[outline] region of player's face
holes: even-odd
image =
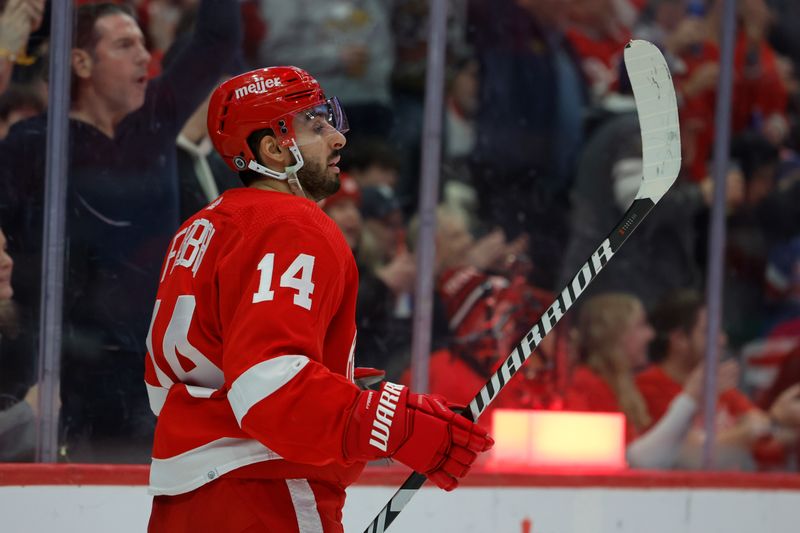
[[[13,268],[13,261],[7,251],[6,237],[0,229],[0,301],[10,299],[13,295],[13,290],[11,286],[11,280]]]
[[[628,329],[624,334],[621,340],[622,344],[622,348],[627,358],[628,363],[632,369],[640,368],[646,365],[648,348],[655,335],[654,331],[648,321],[644,310],[642,306],[637,306]]]
[[[91,58],[87,82],[91,86],[96,97],[102,100],[108,109],[123,116],[143,106],[147,82],[147,70],[151,55],[145,48],[144,37],[136,21],[129,16],[122,14],[114,14],[102,17],[95,22],[95,29],[100,37],[93,52],[89,54]]]
[[[304,113],[298,113],[293,120],[293,125],[297,142],[303,156],[304,164],[297,174],[300,182],[308,196],[317,201],[321,200],[335,193],[339,187],[339,174],[340,170],[337,165],[340,159],[340,151],[346,143],[345,136],[331,125],[324,114]]]

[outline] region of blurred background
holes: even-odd
[[[712,164],[721,58],[723,0],[448,0],[444,35],[443,105],[425,109],[431,3],[423,0],[145,0],[74,3],[74,21],[59,20],[72,34],[69,87],[51,84],[51,1],[0,0],[0,462],[148,463],[155,419],[148,405],[143,376],[148,332],[162,258],[179,223],[228,188],[243,186],[212,149],[204,126],[208,97],[221,80],[252,68],[290,63],[307,70],[344,105],[351,127],[342,157],[342,188],[321,206],[341,228],[357,260],[360,276],[356,365],[386,369],[388,379],[409,383],[418,275],[433,275],[432,316],[420,325],[431,332],[430,346],[421,357],[428,369],[427,383],[414,384],[466,404],[630,206],[642,176],[641,137],[622,53],[630,38],[648,39],[662,50],[671,70],[679,102],[683,165],[678,181],[491,408],[622,413],[630,468],[701,469],[705,419],[714,418],[714,470],[798,472],[800,455],[800,87],[798,83],[800,3],[787,0],[739,0],[736,4],[727,167],[714,178]],[[722,275],[721,333],[708,339],[709,226],[715,180],[724,180],[724,214],[727,228]],[[426,115],[441,118],[435,232],[425,233],[419,216],[422,158],[431,140],[422,133]],[[711,343],[722,356],[715,373],[716,412],[703,416],[704,357]],[[421,238],[433,238],[436,250],[431,272],[418,272]],[[68,122],[52,121],[47,108],[67,96]],[[45,244],[42,233],[53,216],[62,234]],[[46,176],[60,176],[61,195],[46,195]],[[55,142],[66,142],[66,156],[53,157]],[[52,278],[57,293],[42,290]],[[480,419],[490,428],[492,412]]]

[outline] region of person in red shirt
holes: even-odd
[[[591,84],[593,95],[599,99],[606,97],[608,93],[617,89],[618,79],[624,47],[631,38],[631,30],[623,23],[620,3],[612,0],[573,0],[569,6],[569,16],[570,24],[566,32],[566,36],[579,57],[584,74]],[[632,5],[626,9],[633,9]]]
[[[655,363],[636,377],[636,384],[647,405],[649,415],[654,423],[662,417],[671,401],[683,388],[688,378],[703,361],[706,349],[707,312],[701,295],[694,290],[679,290],[667,295],[652,311],[651,320],[656,331],[656,337],[651,346],[650,358]],[[773,445],[760,440],[770,433],[769,418],[751,402],[742,392],[735,388],[736,379],[729,380],[718,384],[719,395],[716,422],[718,447],[716,461],[716,468],[743,469],[754,468],[751,451],[758,441],[758,447]],[[701,421],[697,420],[685,443],[678,466],[699,468],[703,437]],[[733,374],[734,378],[738,377],[738,366],[733,362],[722,363],[722,370]],[[724,351],[727,339],[723,333],[718,339],[720,352]]]
[[[800,347],[794,347],[784,358],[773,383],[762,395],[758,403],[761,408],[768,412],[776,427],[773,429],[781,436],[785,446],[784,453],[774,455],[769,462],[762,460],[762,466],[769,469],[784,470],[788,468],[794,471],[800,470]]]
[[[582,305],[573,335],[574,346],[580,362],[573,371],[565,403],[568,409],[589,411],[622,412],[626,415],[626,441],[631,442],[652,424],[644,401],[635,386],[633,379],[634,370],[646,365],[647,347],[655,334],[647,321],[643,306],[635,296],[621,293],[606,293],[592,298]]]
[[[360,189],[357,182],[343,171],[339,176],[340,180],[340,187],[336,193],[320,202],[320,206],[323,210],[337,225],[341,231],[350,249],[355,254],[360,243],[363,221],[359,211],[361,196]]]
[[[229,190],[187,220],[175,234],[164,261],[147,343],[145,380],[152,410],[158,416],[150,474],[150,491],[154,496],[149,532],[340,532],[345,490],[358,476],[367,461],[390,457],[422,473],[446,491],[454,489],[479,455],[494,444],[486,431],[454,413],[442,397],[410,393],[407,387],[384,381],[378,390],[362,390],[354,384],[355,314],[358,274],[352,254],[340,230],[316,203],[339,188],[338,166],[348,124],[337,99],[327,97],[315,79],[297,67],[269,67],[237,76],[217,87],[209,105],[208,128],[214,147],[248,187]]]
[[[431,354],[429,373],[429,390],[465,405],[469,403],[527,331],[538,319],[550,301],[549,293],[533,288],[520,278],[510,278],[482,271],[470,265],[445,271],[438,279],[436,285],[437,296],[442,302],[449,327],[450,341],[447,347]],[[537,352],[506,385],[501,393],[482,415],[478,423],[489,430],[492,426],[492,410],[498,408],[531,409],[545,409],[561,403],[556,393],[553,369],[556,331],[542,342]]]
[[[457,208],[440,206],[437,211],[435,286],[435,298],[442,312],[442,322],[446,322],[445,347],[435,350],[430,357],[428,389],[462,405],[468,404],[531,326],[536,322],[553,297],[549,292],[532,287],[508,260],[518,261],[523,249],[521,241],[507,243],[501,232],[494,232],[476,242],[469,231],[465,215]],[[494,408],[546,408],[558,403],[552,369],[554,358],[556,331],[545,338],[536,353],[506,385],[501,393],[483,413],[478,423],[487,429],[491,428],[492,412]],[[414,248],[420,220],[416,219],[410,224],[411,248]],[[405,383],[411,381],[408,369],[400,380]]]
[[[667,468],[673,465],[677,448],[685,437],[697,408],[702,381],[702,373],[695,371],[671,404],[666,415],[655,425],[645,401],[634,383],[634,371],[646,364],[648,345],[655,335],[648,321],[641,301],[633,295],[622,293],[604,293],[591,298],[581,306],[573,335],[574,345],[579,361],[572,375],[565,401],[566,408],[572,410],[598,412],[622,412],[626,418],[626,456],[631,466],[642,468]]]
[[[680,114],[684,166],[693,180],[700,182],[709,175],[708,165],[713,145],[717,81],[719,76],[721,22],[723,1],[713,0],[708,7],[708,13],[703,17],[687,17],[666,40],[666,46],[670,54],[680,59],[673,69],[676,86],[681,103]],[[767,39],[773,16],[764,0],[743,0],[737,4],[737,29],[733,65],[733,98],[731,110],[732,132],[737,135],[747,129],[757,131],[778,147],[790,132],[787,115],[788,93],[780,73],[777,56]]]

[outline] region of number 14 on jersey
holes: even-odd
[[[310,310],[312,305],[311,296],[314,290],[314,284],[312,279],[315,257],[307,254],[299,254],[285,271],[280,275],[279,286],[293,289],[298,292],[293,296],[293,303],[305,309]],[[275,253],[266,253],[260,261],[257,268],[260,273],[260,277],[258,289],[253,295],[252,302],[257,303],[274,300],[274,290],[272,290],[274,263],[275,265]]]

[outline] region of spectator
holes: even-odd
[[[359,286],[356,319],[358,331],[358,341],[355,354],[357,365],[386,367],[390,374],[396,376],[407,357],[410,344],[410,322],[408,316],[398,316],[397,302],[401,297],[405,297],[413,288],[416,267],[412,257],[408,253],[398,254],[391,258],[382,260],[379,252],[363,253],[364,248],[376,250],[369,240],[375,238],[363,231],[363,221],[359,209],[361,205],[361,192],[356,181],[343,171],[340,175],[341,185],[338,192],[325,200],[322,205],[323,210],[333,219],[342,232],[355,257],[359,273]],[[372,202],[381,201],[380,197],[368,200]]]
[[[758,216],[758,209],[775,187],[779,157],[778,150],[760,134],[748,132],[737,137],[732,144],[732,158],[741,170],[745,184],[742,204],[735,211],[728,214],[727,225],[727,239],[725,253],[725,270],[724,291],[726,304],[723,315],[723,328],[727,332],[731,346],[736,350],[746,343],[763,333],[767,316],[764,288],[764,282],[771,238]]]
[[[327,91],[338,96],[346,108],[352,132],[357,132],[359,136],[372,136],[385,137],[392,128],[392,114],[390,104],[390,78],[394,60],[392,36],[389,26],[389,8],[384,0],[348,0],[336,2],[317,2],[310,0],[262,0],[261,5],[263,17],[269,29],[261,47],[261,62],[267,64],[293,64],[312,72]]]
[[[30,461],[34,460],[35,444],[35,420],[32,407],[28,400],[35,394],[35,388],[31,389],[35,364],[35,353],[29,332],[23,332],[18,307],[12,299],[13,293],[12,285],[13,261],[7,252],[5,235],[0,229],[0,461]]]
[[[787,93],[780,74],[775,54],[766,40],[772,18],[764,0],[747,0],[738,3],[737,32],[734,55],[733,99],[731,113],[733,132],[737,134],[749,128],[760,133],[778,146],[789,132],[786,119]],[[713,143],[716,90],[720,52],[718,40],[721,24],[722,0],[713,0],[702,22],[702,31],[684,31],[680,26],[676,31],[682,35],[675,40],[681,44],[673,46],[686,68],[674,75],[675,83],[683,97],[680,111],[684,152],[683,164],[694,180],[702,180],[707,174],[707,165]]]
[[[471,152],[475,144],[476,127],[475,116],[478,110],[477,96],[478,82],[478,65],[475,60],[468,58],[458,62],[450,76],[446,100],[445,128],[446,138],[444,149],[444,159],[448,160],[464,158]]]
[[[25,65],[31,64],[35,59],[26,54],[27,43],[31,32],[36,30],[41,26],[45,4],[45,0],[5,0],[0,3],[0,44],[0,94],[4,93],[10,82],[14,64]]]
[[[673,399],[682,391],[693,371],[702,363],[706,348],[707,312],[701,296],[695,291],[683,290],[670,293],[656,306],[651,315],[652,322],[656,330],[656,336],[651,347],[651,359],[655,364],[637,376],[636,382],[647,405],[648,414],[654,423],[663,417]],[[716,469],[753,469],[754,465],[751,451],[758,441],[770,433],[768,418],[743,393],[736,389],[734,383],[719,384],[718,410],[715,416],[716,432]],[[703,435],[699,419],[685,441],[678,463],[681,468],[699,468],[701,464]],[[725,334],[719,334],[718,345],[720,352],[724,351],[726,343]]]
[[[357,317],[359,328],[359,341],[357,347],[356,357],[358,365],[385,368],[388,376],[397,377],[406,363],[410,351],[411,331],[411,296],[416,278],[416,265],[413,257],[407,250],[405,240],[406,235],[399,203],[389,187],[365,187],[361,190],[360,213],[363,220],[363,230],[356,255],[360,278]]]
[[[478,62],[471,58],[467,58],[457,62],[452,71],[447,88],[444,130],[445,134],[442,165],[443,203],[462,209],[473,215],[477,215],[478,199],[473,183],[469,159],[474,149],[477,131],[476,115],[478,111]]]
[[[416,208],[418,200],[419,174],[421,159],[421,139],[424,119],[425,79],[427,68],[430,4],[427,0],[396,0],[392,11],[391,24],[394,38],[396,59],[392,75],[392,103],[396,118],[391,137],[392,146],[398,149],[401,155],[400,181],[396,189],[407,214],[411,214]],[[477,92],[476,79],[473,83],[474,88],[469,86],[469,76],[459,75],[469,63],[474,63],[474,57],[467,41],[467,0],[446,0],[447,6],[446,39],[446,75],[449,79],[448,99],[453,90],[464,93],[462,89]],[[456,127],[467,126],[460,118],[473,119],[469,114],[475,112],[466,106],[455,111],[448,103],[445,113],[456,120]],[[450,157],[451,142],[456,138],[450,134],[452,125],[445,123],[444,160]],[[443,174],[449,174],[452,170],[442,167]],[[463,180],[468,183],[468,175],[463,175]],[[477,100],[477,93],[471,99]]]
[[[713,184],[710,178],[697,184],[680,178],[643,222],[632,239],[632,243],[621,250],[587,290],[587,295],[611,291],[625,291],[637,295],[648,309],[667,292],[680,287],[700,287],[701,275],[695,252],[696,236],[694,218],[711,204],[713,197]],[[571,193],[572,206],[570,239],[565,254],[561,277],[562,283],[567,281],[612,229],[632,203],[638,189],[642,174],[641,136],[636,114],[623,114],[612,118],[598,128],[587,144],[579,160],[576,180]],[[730,207],[739,206],[743,196],[743,179],[740,172],[731,171],[727,178],[727,200]]]
[[[398,183],[398,175],[401,163],[396,151],[384,142],[374,138],[372,139],[363,139],[345,147],[341,164],[342,169],[355,179],[360,187],[387,187],[397,192],[396,187]]]
[[[675,50],[674,39],[683,33],[675,32],[688,21],[693,23],[685,26],[685,32],[694,35],[702,31],[702,26],[696,17],[687,16],[687,0],[651,0],[639,20],[634,31],[635,38],[647,40],[659,47],[665,55],[671,70],[679,66],[673,53]],[[692,37],[692,43],[701,37]]]
[[[580,362],[574,371],[565,401],[566,408],[575,410],[609,412],[622,412],[626,418],[627,460],[635,468],[668,468],[673,466],[679,446],[689,429],[698,404],[702,383],[702,372],[697,369],[668,406],[667,413],[655,426],[644,399],[634,383],[634,371],[646,364],[648,344],[654,335],[653,328],[649,325],[641,302],[633,296],[622,293],[608,293],[591,298],[581,307],[574,334],[574,346]]]
[[[800,348],[796,348],[785,356],[772,385],[764,394],[759,404],[764,411],[769,411],[773,420],[787,427],[800,428]]]
[[[365,186],[361,188],[361,204],[360,208],[364,226],[365,240],[362,244],[366,247],[361,251],[364,255],[364,259],[374,267],[387,262],[397,255],[405,252],[405,227],[399,201],[391,188],[385,185]]]
[[[785,470],[800,471],[800,349],[795,348],[785,356],[772,385],[760,398],[759,405],[765,412],[769,412],[774,432],[779,432],[785,445],[784,449],[776,456],[772,456],[772,466]]]
[[[230,169],[214,149],[208,135],[207,122],[207,115],[211,92],[183,125],[176,142],[178,175],[180,186],[180,219],[184,220],[218,197],[220,193],[231,188],[243,186],[239,176]],[[191,31],[187,31],[177,37],[173,44],[164,56],[162,63],[163,68],[169,69],[180,55],[191,43]],[[220,78],[219,83],[244,71],[244,66],[238,54],[229,63],[225,74]],[[183,19],[190,19],[191,23],[182,23],[178,26],[185,25],[192,29],[195,13],[190,11],[184,13]]]
[[[522,233],[530,233],[532,259],[537,268],[532,272],[534,285],[549,289],[555,285],[566,238],[566,217],[562,207],[574,173],[574,164],[582,144],[583,114],[587,101],[588,85],[582,76],[578,60],[564,34],[567,7],[557,0],[500,0],[491,3],[476,1],[470,3],[470,21],[479,68],[478,129],[473,159],[474,183],[480,199],[480,216],[489,227],[500,226],[509,238],[515,238]]]
[[[507,258],[504,252],[519,245],[508,245],[500,234],[500,246],[487,247],[471,237],[463,213],[442,205],[437,211],[436,252],[434,307],[443,323],[436,331],[438,337],[430,360],[429,389],[432,393],[444,395],[456,402],[468,403],[510,352],[513,346],[539,317],[553,297],[549,294],[528,285],[523,275],[506,276],[488,272]],[[555,337],[554,333],[546,338],[534,358],[511,381],[492,407],[525,408],[548,408],[558,402],[551,371],[554,359]],[[415,243],[419,221],[414,219],[410,227],[411,241]],[[480,425],[490,428],[491,414],[485,412]],[[502,258],[492,256],[491,248]],[[405,381],[411,380],[407,372]]]
[[[263,19],[261,13],[260,0],[241,0],[240,4],[243,27],[243,38],[242,51],[245,62],[249,65],[254,65],[258,63],[258,57],[261,45],[267,34],[267,25]]]
[[[161,255],[179,221],[175,140],[184,124],[216,83],[239,43],[239,11],[235,0],[203,1],[199,5],[197,27],[189,46],[163,75],[148,82],[146,72],[150,55],[144,47],[142,33],[128,8],[113,4],[82,5],[76,12],[76,44],[72,51],[73,86],[69,128],[72,149],[68,171],[68,236],[64,307],[64,339],[61,386],[62,404],[61,422],[70,457],[85,460],[147,460],[153,423],[142,384],[143,344],[162,261]],[[0,146],[0,160],[11,162],[0,169],[0,208],[19,270],[18,301],[37,313],[44,182],[46,117],[40,116],[16,124]]]
[[[793,0],[766,0],[774,15],[774,19],[770,34],[770,41],[773,47],[782,54],[788,56],[796,65],[800,60],[800,38],[793,23],[800,15],[800,4]]]
[[[719,73],[719,66],[716,61],[709,59],[694,68],[691,75],[687,76],[687,64],[680,56],[685,53],[696,55],[701,48],[706,36],[707,27],[704,19],[705,7],[701,7],[702,2],[683,0],[655,0],[650,2],[634,32],[634,37],[650,41],[661,49],[676,83],[679,104],[700,94],[715,88]],[[688,147],[693,148],[691,140]]]
[[[162,62],[165,52],[169,50],[180,30],[181,13],[186,9],[190,9],[195,0],[143,0],[136,5],[136,14],[145,37],[147,46],[151,56],[150,63],[148,67],[148,75],[153,78],[161,73]]]
[[[569,40],[581,58],[581,63],[584,74],[590,82],[593,95],[599,101],[616,88],[617,80],[622,62],[623,49],[631,37],[631,31],[621,20],[616,8],[620,3],[613,0],[573,0],[570,4],[570,26],[566,33]]]
[[[392,76],[392,83],[396,98],[403,102],[416,102],[415,110],[402,115],[404,119],[409,118],[417,125],[416,129],[421,129],[421,118],[424,99],[429,27],[430,5],[424,0],[395,0],[390,23],[394,37],[396,59]],[[448,55],[465,56],[469,51],[469,46],[466,41],[467,25],[467,0],[447,0],[447,39],[446,47]]]
[[[20,121],[42,113],[45,109],[45,103],[36,92],[27,87],[12,84],[4,93],[0,94],[0,141],[6,137],[11,126]]]
[[[361,201],[361,194],[359,184],[348,174],[342,171],[339,175],[340,186],[338,191],[324,200],[320,205],[324,211],[337,225],[342,232],[349,247],[357,259],[363,223],[359,209]],[[358,268],[360,273],[362,269]]]
[[[644,400],[636,388],[633,377],[635,371],[645,366],[647,361],[647,346],[654,334],[641,303],[636,297],[622,293],[607,293],[596,296],[585,303],[577,320],[574,343],[579,363],[574,372],[566,403],[568,408],[581,408],[600,411],[622,411],[626,416],[626,435],[628,442],[632,441],[652,424]]]

